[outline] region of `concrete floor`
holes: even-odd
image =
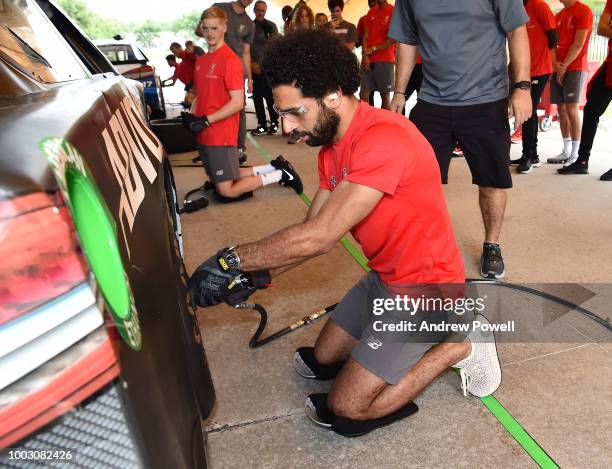
[[[199,311],[198,317],[218,396],[212,416],[205,422],[210,468],[279,468],[326,467],[351,468],[442,467],[536,467],[534,462],[477,398],[462,398],[458,377],[449,371],[437,380],[416,400],[421,411],[407,419],[358,439],[345,439],[311,424],[302,412],[306,394],[328,390],[329,384],[303,380],[292,370],[291,357],[296,347],[312,344],[322,326],[322,320],[255,351],[246,346],[258,323],[256,313],[219,306]],[[500,343],[498,348],[504,371],[503,384],[494,395],[561,467],[612,467],[612,333],[575,312],[568,312],[546,329],[546,337],[526,343]],[[585,283],[591,291],[609,294],[612,277],[611,221],[612,183],[600,182],[597,178],[612,165],[612,125],[605,121],[597,137],[591,166],[592,174],[584,176],[557,176],[555,166],[545,164],[528,175],[516,175],[509,199],[502,242],[508,282],[558,283],[555,291],[572,293],[568,283]],[[221,247],[256,240],[303,219],[307,207],[291,190],[274,185],[258,191],[252,199],[228,206],[213,202],[206,210],[182,216],[186,261],[189,272]],[[268,331],[275,331],[313,311],[337,301],[364,273],[351,256],[339,245],[333,251],[275,279],[274,286],[251,297],[270,311]],[[477,277],[483,234],[476,196],[464,159],[453,159],[449,184],[444,189],[468,277]],[[281,153],[292,162],[304,180],[305,193],[312,198],[317,186],[316,150],[302,144],[286,145],[284,136],[257,137],[257,142],[273,156]],[[203,183],[204,173],[198,168],[174,167],[179,195]],[[549,132],[540,134],[540,155],[545,158],[559,153],[560,135],[557,125]],[[610,319],[609,295],[579,297],[582,305]],[[249,164],[265,164],[264,156],[248,142]],[[175,166],[191,160],[192,153],[171,156]],[[531,313],[529,307],[517,307],[517,316]],[[512,158],[520,156],[520,145],[512,145]],[[254,125],[254,116],[249,115],[250,128]]]

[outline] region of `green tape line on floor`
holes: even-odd
[[[490,412],[541,468],[548,469],[559,469],[559,467],[548,454],[514,418],[504,406],[492,395],[480,399]],[[342,245],[362,268],[367,272],[371,269],[367,266],[367,261],[357,248],[345,237],[342,237],[340,241]],[[248,133],[249,141],[255,146],[262,155],[270,161],[274,158]],[[311,200],[303,193],[299,196],[307,206],[311,206]]]

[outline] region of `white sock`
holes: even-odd
[[[273,172],[276,170],[271,164],[267,164],[269,165],[255,166],[253,168],[253,174],[257,176]]]
[[[577,157],[580,145],[580,140],[572,140],[571,143],[571,156],[573,157]]]
[[[281,181],[282,175],[282,171],[278,170],[276,170],[270,173],[259,174],[260,179],[261,178],[263,186],[264,186]]]
[[[567,155],[569,156],[571,152],[572,146],[572,142],[571,138],[563,138],[563,152]]]

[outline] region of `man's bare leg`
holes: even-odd
[[[331,365],[348,359],[351,352],[357,343],[357,340],[351,335],[339,326],[333,320],[328,319],[326,324],[317,338],[314,349],[315,358],[320,364],[327,365]]]
[[[390,93],[388,92],[380,92],[382,104],[381,103],[381,108],[384,109],[389,109],[390,101]]]
[[[402,379],[396,386],[390,385],[366,369],[353,359],[349,359],[338,375],[328,396],[328,405],[331,411],[337,415],[356,420],[370,420],[386,416],[396,411],[418,396],[433,380],[449,367],[459,362],[470,354],[471,348],[471,342],[454,343],[450,342],[444,342],[430,349]]]
[[[499,242],[502,226],[507,200],[506,190],[496,188],[479,186],[479,203],[485,230],[485,242],[498,244]]]
[[[561,132],[563,138],[571,138],[571,131],[570,122],[568,114],[566,110],[565,104],[559,104],[557,105],[559,116],[559,120]]]
[[[577,141],[581,139],[581,132],[582,126],[578,103],[566,104],[564,105],[569,126],[569,134],[566,136],[571,138],[573,141]]]

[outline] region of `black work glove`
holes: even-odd
[[[258,289],[267,288],[271,280],[269,271],[243,272],[230,266],[225,257],[227,249],[223,249],[200,265],[188,281],[188,286],[193,303],[203,307],[212,306],[224,302],[232,306],[244,302]]]
[[[195,115],[188,112],[181,112],[181,118],[183,126],[188,130],[194,133],[200,133],[203,129],[211,126],[211,124],[206,116],[196,117]]]

